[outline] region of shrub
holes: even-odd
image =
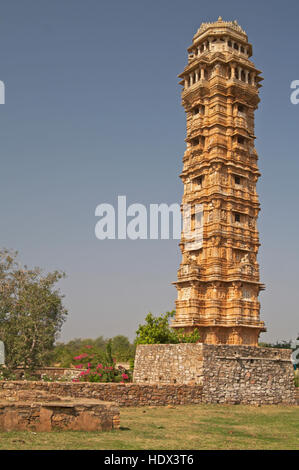
[[[93,354],[93,347],[89,346],[89,353],[85,352],[78,355],[73,358],[76,363],[75,367],[78,369],[82,369],[77,379],[73,379],[73,382],[78,382],[82,381],[89,382],[100,382],[104,383],[111,382],[118,382],[126,383],[132,379],[130,371],[127,370],[122,366],[115,367],[115,360],[112,356],[112,350],[111,341],[108,341],[105,355],[102,361],[98,361],[97,355]]]
[[[175,311],[171,311],[157,317],[155,317],[150,313],[146,316],[144,325],[140,325],[136,333],[136,344],[166,344],[189,343],[194,343],[198,342],[200,338],[198,330],[195,330],[191,333],[186,333],[182,330],[172,329],[169,324],[169,320],[175,315]]]

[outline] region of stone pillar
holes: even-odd
[[[232,79],[236,78],[235,73],[236,68],[234,64],[231,64],[231,79]]]

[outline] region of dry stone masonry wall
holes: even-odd
[[[115,402],[119,407],[140,406],[154,406],[177,405],[207,403],[256,404],[296,404],[293,368],[290,358],[290,350],[263,348],[247,346],[192,344],[169,345],[141,345],[137,346],[134,375],[135,383],[119,384],[114,383],[58,382],[4,381],[0,382],[0,402],[8,402],[16,405],[16,401],[36,404],[42,402],[45,394],[51,402],[68,397],[81,400],[88,399]]]
[[[293,366],[290,360],[290,350],[246,346],[224,345],[192,344],[181,344],[179,345],[141,345],[137,347],[134,374],[134,380],[138,383],[154,383],[199,384],[202,388],[202,401],[207,403],[274,404],[278,403],[295,404],[295,392]]]
[[[203,344],[154,344],[152,345],[139,345],[136,350],[134,374],[134,382],[141,383],[195,384],[202,385],[203,381]]]
[[[141,406],[154,406],[173,405],[196,404],[201,403],[201,399],[202,387],[197,385],[181,384],[140,384],[130,383],[126,384],[106,383],[89,383],[85,382],[77,383],[54,382],[10,381],[8,382],[0,381],[0,400],[15,400],[21,395],[23,400],[34,402],[41,399],[40,394],[54,395],[60,397],[86,398],[114,402],[120,407]]]

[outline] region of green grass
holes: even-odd
[[[18,432],[0,433],[0,449],[114,449],[164,449],[168,450],[199,449],[299,449],[299,407],[273,406],[254,407],[237,405],[233,406],[225,405],[195,405],[193,406],[130,408],[121,408],[121,430],[109,432],[58,432],[46,433]]]

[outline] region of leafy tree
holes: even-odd
[[[93,340],[92,344],[96,347],[104,351],[106,347],[107,340],[102,336],[99,336],[99,337],[94,340]]]
[[[170,327],[169,320],[175,315],[175,311],[171,311],[156,317],[150,313],[146,316],[144,325],[140,325],[136,333],[136,344],[155,344],[188,343],[196,343],[200,339],[198,330],[195,330],[191,333],[186,333],[182,330],[175,330]]]
[[[112,354],[112,340],[110,339],[107,343],[106,347],[106,351],[105,358],[108,366],[114,366],[114,360]]]
[[[128,361],[130,358],[134,357],[134,346],[132,345],[127,337],[122,335],[117,335],[111,339],[111,345],[113,357],[114,357],[118,360]]]
[[[17,261],[17,252],[11,252],[5,249],[0,251],[0,338],[4,341],[6,352],[6,366],[10,369],[20,366],[32,368],[43,365],[47,362],[55,341],[66,318],[67,312],[62,303],[62,296],[59,290],[55,290],[55,285],[65,274],[57,271],[47,274],[43,274],[40,268],[29,269],[25,266],[21,266]]]

